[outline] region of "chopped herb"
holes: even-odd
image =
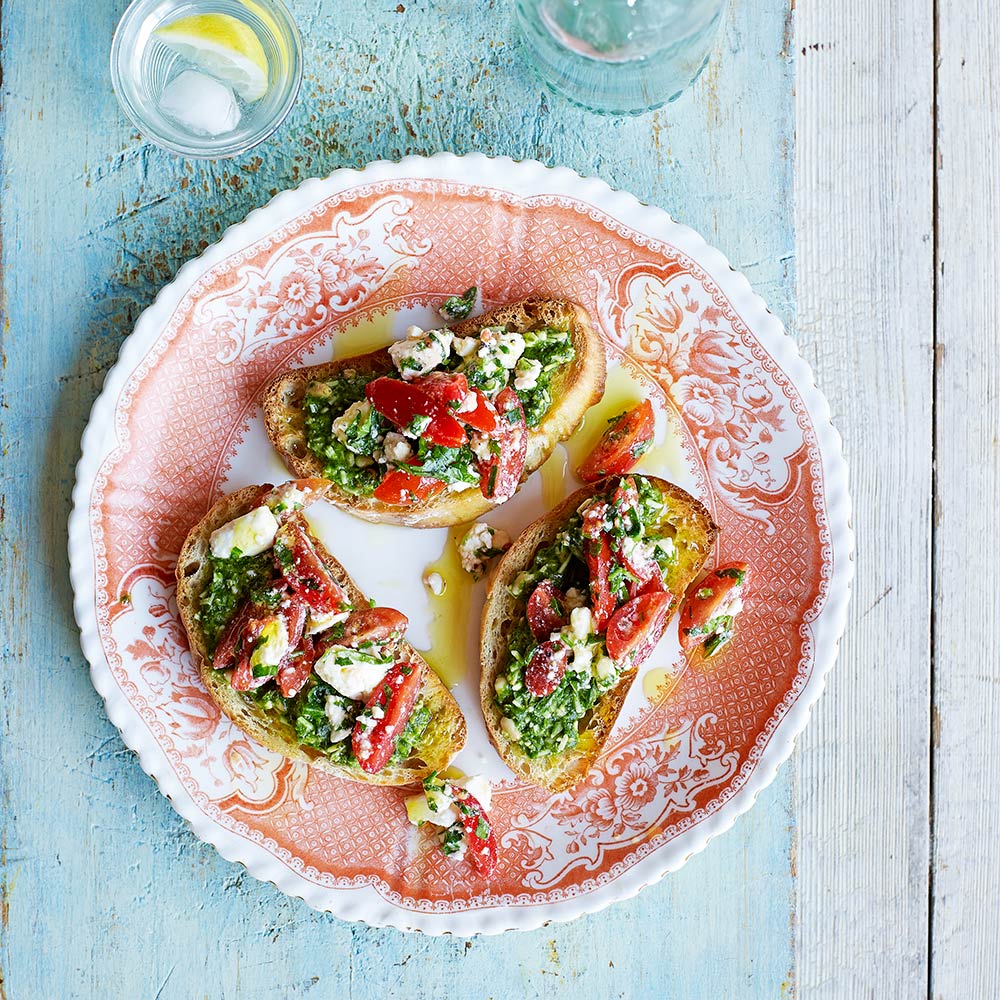
[[[448,297],[438,310],[443,318],[450,321],[464,319],[468,317],[474,307],[477,295],[477,286],[472,286],[459,296],[455,295]]]

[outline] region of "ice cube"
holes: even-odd
[[[178,123],[196,132],[211,136],[217,136],[235,129],[240,119],[240,112],[233,91],[224,84],[209,76],[195,70],[185,70],[167,84],[160,97],[160,110]]]

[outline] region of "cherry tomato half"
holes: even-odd
[[[356,647],[368,642],[376,642],[384,640],[396,633],[401,635],[405,631],[408,624],[407,616],[395,609],[382,607],[369,607],[352,611],[344,625],[343,635],[339,642],[345,646]]]
[[[541,697],[550,694],[557,688],[565,673],[569,660],[570,648],[560,641],[551,640],[542,643],[535,649],[525,669],[524,677],[525,685],[532,696]]]
[[[527,432],[524,411],[518,396],[512,388],[506,387],[497,396],[494,404],[498,417],[496,429],[489,436],[488,454],[486,459],[478,459],[481,491],[483,496],[499,503],[508,500],[517,491],[525,465],[527,450]]]
[[[435,398],[415,383],[408,383],[383,375],[369,383],[365,389],[366,397],[376,411],[386,417],[401,429],[408,427],[416,416],[429,418],[429,422],[420,434],[430,443],[451,447],[459,447],[467,441],[466,432],[463,427],[448,410],[447,406]]]
[[[319,555],[301,517],[293,517],[280,526],[276,535],[273,549],[275,564],[289,586],[310,608],[320,613],[338,612],[346,604],[342,590]]]
[[[631,666],[638,667],[662,636],[667,626],[672,597],[668,592],[658,591],[643,594],[626,602],[617,610],[609,623],[606,636],[606,646],[609,656],[618,664],[630,658]]]
[[[408,505],[420,500],[426,499],[442,491],[445,486],[443,482],[431,477],[426,477],[407,472],[402,469],[393,469],[386,473],[383,479],[373,492],[375,498],[384,503],[400,505]]]
[[[651,444],[655,430],[655,419],[650,401],[646,399],[635,407],[614,418],[610,425],[589,455],[578,469],[578,477],[585,482],[594,482],[608,475],[620,475],[629,471]]]
[[[364,709],[358,716],[352,735],[352,749],[362,769],[368,773],[375,774],[383,770],[394,752],[397,741],[412,713],[422,684],[423,664],[403,661],[391,667],[370,697]]]
[[[560,629],[568,622],[565,610],[565,595],[549,580],[543,580],[533,591],[527,602],[526,615],[530,629],[535,639],[540,641],[548,638],[551,633]]]
[[[418,387],[434,400],[453,409],[453,404],[458,404],[465,398],[469,390],[466,376],[460,373],[440,372],[432,372],[413,380],[410,384]]]
[[[485,394],[479,388],[471,388],[470,393],[476,402],[475,408],[468,410],[458,409],[454,411],[454,417],[463,423],[477,430],[490,434],[496,430],[498,418],[496,410],[492,403]]]
[[[607,534],[602,534],[599,540],[589,540],[585,542],[586,557],[589,573],[589,585],[594,623],[598,632],[602,632],[608,624],[615,608],[615,599],[610,589],[611,550]]]
[[[689,650],[713,634],[712,622],[719,618],[734,614],[739,601],[750,577],[750,568],[746,562],[731,562],[716,568],[689,590],[680,618],[679,635],[682,649]]]
[[[498,860],[498,848],[492,825],[483,807],[472,794],[464,790],[456,789],[452,797],[455,804],[458,808],[468,848],[475,870],[480,876],[488,878],[494,873]]]

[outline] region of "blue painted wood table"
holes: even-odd
[[[3,651],[0,762],[2,778],[0,996],[10,1000],[81,997],[157,998],[424,997],[776,997],[794,994],[794,840],[792,768],[788,766],[746,817],[683,869],[630,901],[568,925],[481,939],[431,938],[343,923],[259,883],[194,838],[123,745],[90,684],[74,626],[64,547],[73,469],[88,410],[136,317],[180,265],[271,195],[314,174],[409,153],[477,150],[569,166],[663,207],[701,232],[743,270],[793,333],[791,12],[785,0],[735,0],[714,60],[695,88],[670,108],[632,119],[598,119],[541,89],[522,63],[506,2],[467,4],[454,0],[315,0],[290,3],[305,38],[306,79],[293,115],[270,141],[232,162],[192,163],[158,151],[126,125],[111,92],[106,61],[110,37],[125,3],[31,5],[2,3],[3,409]]]

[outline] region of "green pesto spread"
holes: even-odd
[[[548,579],[565,595],[571,590],[587,595],[590,578],[585,559],[581,512],[575,511],[551,543],[538,549],[530,567],[518,575],[511,589],[514,596],[523,602],[512,616],[516,622],[508,641],[509,657],[505,672],[499,675],[495,684],[495,702],[505,717],[511,721],[519,734],[517,741],[520,750],[532,759],[570,750],[578,745],[581,723],[601,698],[617,684],[621,672],[606,655],[603,636],[593,632],[583,641],[572,635],[568,627],[562,631],[575,659],[581,646],[587,648],[580,658],[585,667],[575,670],[572,660],[558,686],[548,695],[537,697],[525,688],[524,672],[540,642],[533,637],[524,613],[524,604],[539,583]],[[639,497],[638,516],[623,516],[611,506],[606,522],[613,539],[628,537],[647,545],[664,573],[677,558],[671,540],[658,530],[663,503],[659,491],[645,477],[633,476]],[[618,606],[628,599],[626,570],[615,565],[608,576]]]

